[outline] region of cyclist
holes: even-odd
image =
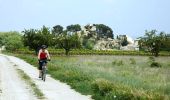
[[[48,47],[46,45],[42,45],[40,50],[39,51],[38,55],[39,65],[39,69],[38,67],[39,71],[39,78],[41,78],[42,68],[42,64],[43,64],[42,60],[45,61],[46,65],[47,63],[47,59],[50,60],[50,56],[48,50],[46,48]]]

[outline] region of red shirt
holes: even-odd
[[[38,57],[39,60],[44,59],[48,59],[46,58],[50,59],[50,56],[47,50],[42,51],[44,50],[39,50]]]
[[[40,59],[47,59],[47,53],[45,52],[41,52],[40,55]]]

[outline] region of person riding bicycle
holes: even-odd
[[[38,55],[39,65],[39,69],[38,67],[39,71],[39,78],[41,78],[42,68],[43,62],[41,61],[45,61],[46,65],[47,64],[47,60],[50,60],[50,56],[48,50],[46,48],[48,47],[46,45],[42,45],[40,50],[39,51]]]

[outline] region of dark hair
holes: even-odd
[[[41,47],[42,49],[46,49],[48,47],[46,45],[42,45]]]

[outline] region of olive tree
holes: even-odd
[[[72,50],[70,49],[76,48],[80,48],[81,46],[80,40],[77,34],[76,33],[72,33],[67,31],[63,31],[63,33],[59,34],[56,38],[56,44],[60,45],[59,46],[65,50],[65,54],[68,55],[70,54],[68,53]]]
[[[159,34],[155,34],[158,32],[155,30],[151,30],[153,31],[147,31],[145,32],[145,36],[144,37],[140,37],[139,44],[141,48],[145,48],[146,49],[150,52],[152,52],[150,53],[156,57],[158,57],[159,56],[160,48],[162,44],[166,39],[165,34],[164,32],[160,32]]]
[[[51,45],[53,36],[52,35],[49,29],[50,28],[48,28],[44,26],[43,27],[43,28],[39,30],[33,29],[24,30],[23,33],[24,33],[23,37],[23,41],[24,45],[29,47],[29,49],[31,49],[35,50],[36,54],[37,53],[39,48],[40,48],[41,45],[45,45],[49,46]]]

